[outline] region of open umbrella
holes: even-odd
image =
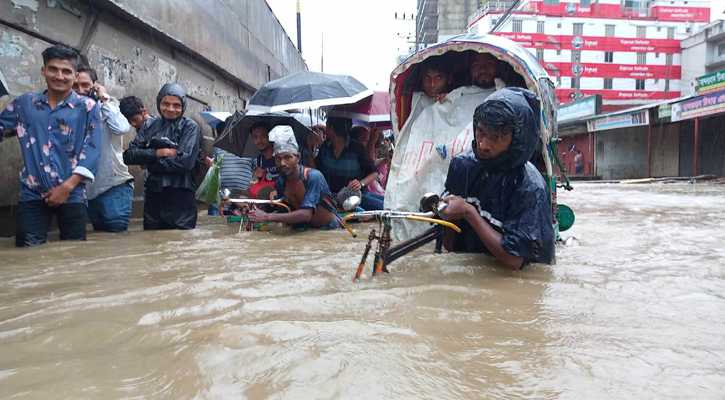
[[[232,114],[228,112],[220,111],[204,111],[199,113],[204,120],[211,128],[216,129],[219,123],[224,122],[227,118],[232,116]]]
[[[271,112],[295,109],[316,108],[326,106],[354,103],[374,93],[353,77],[342,75],[334,75],[317,72],[303,71],[266,83],[253,95],[249,101],[248,109],[257,112]]]
[[[305,141],[308,134],[313,133],[310,129],[306,127],[291,115],[283,112],[255,114],[237,112],[233,116],[218,139],[215,141],[214,146],[230,152],[241,157],[255,157],[259,152],[251,139],[251,135],[250,128],[258,122],[265,122],[270,128],[280,125],[287,125],[291,126],[295,134],[296,139],[300,147],[304,146]]]
[[[335,106],[328,112],[328,116],[342,117],[362,121],[370,125],[390,124],[391,119],[390,112],[390,95],[386,92],[375,91],[372,95],[353,104]]]

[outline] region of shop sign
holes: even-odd
[[[721,90],[725,88],[725,70],[724,70],[709,74],[696,78],[697,83],[696,90],[698,94],[703,94]]]
[[[649,124],[649,113],[647,109],[639,111],[615,115],[611,115],[596,119],[587,122],[587,128],[589,132],[623,128],[647,125]]]
[[[668,104],[663,104],[658,107],[658,119],[663,119],[671,117],[672,111],[672,105],[667,103]]]
[[[672,109],[671,122],[689,119],[725,112],[725,90],[706,94],[688,100],[673,104]]]
[[[557,114],[557,122],[560,124],[593,116],[598,114],[601,106],[601,101],[600,96],[589,96],[582,99],[559,107]]]

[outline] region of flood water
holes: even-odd
[[[220,399],[384,399],[518,399],[723,399],[725,394],[725,185],[630,185],[578,184],[574,192],[560,193],[560,200],[577,211],[576,226],[564,234],[571,244],[559,248],[556,266],[535,265],[521,272],[507,272],[485,257],[473,255],[434,255],[430,246],[391,264],[391,274],[352,284],[351,278],[362,251],[368,227],[358,225],[359,240],[338,232],[236,232],[236,228],[205,216],[196,231],[142,232],[137,224],[128,235],[92,234],[86,243],[56,242],[34,249],[13,249],[11,239],[0,244],[0,399],[79,399]]]

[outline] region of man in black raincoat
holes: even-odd
[[[552,223],[551,205],[546,183],[539,171],[528,161],[533,155],[539,140],[539,122],[540,104],[534,93],[521,88],[504,88],[490,95],[485,102],[476,108],[473,118],[475,137],[470,151],[454,158],[449,167],[445,188],[450,195],[444,199],[448,204],[442,213],[446,219],[458,222],[463,230],[462,234],[447,233],[443,243],[449,251],[462,252],[482,252],[490,254],[509,267],[519,269],[531,262],[553,263],[555,255],[555,241]]]
[[[194,195],[195,186],[192,173],[198,159],[200,139],[200,127],[192,120],[183,116],[186,106],[186,92],[179,84],[170,83],[163,86],[157,96],[157,108],[161,117],[148,124],[144,125],[124,153],[124,162],[128,165],[141,165],[147,168],[148,174],[145,184],[144,215],[144,229],[195,229],[197,217],[197,210]]]

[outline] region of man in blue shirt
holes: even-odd
[[[277,126],[270,131],[270,139],[274,144],[274,155],[280,174],[276,182],[277,199],[284,200],[293,211],[289,213],[267,213],[258,209],[250,210],[249,219],[254,222],[280,222],[292,225],[308,225],[314,228],[335,229],[340,227],[339,220],[334,210],[331,199],[331,192],[323,175],[318,170],[304,167],[300,164],[299,148],[296,142],[292,128],[288,126]]]
[[[42,54],[44,64],[41,71],[48,87],[46,91],[27,93],[13,100],[0,115],[0,131],[13,130],[19,141],[24,164],[20,176],[21,189],[17,212],[16,246],[21,247],[41,244],[46,242],[52,216],[57,216],[61,240],[85,240],[86,208],[85,184],[93,182],[98,162],[102,130],[99,105],[92,99],[79,95],[71,89],[76,78],[79,56],[73,49],[58,45],[45,49]]]

